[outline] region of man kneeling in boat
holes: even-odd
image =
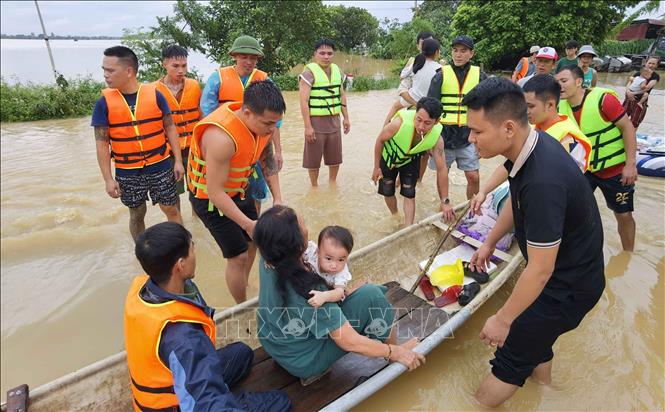
[[[485,378],[475,395],[475,399],[484,406],[495,407],[511,397],[529,376],[544,384],[550,384],[553,354],[552,347],[559,336],[577,327],[585,316],[597,303],[604,289],[603,234],[599,212],[592,192],[578,166],[560,143],[543,132],[531,129],[528,123],[526,101],[520,88],[506,79],[496,77],[483,81],[466,96],[463,102],[468,108],[468,124],[471,130],[469,141],[475,144],[481,157],[490,158],[501,155],[507,158],[504,166],[509,174],[511,201],[503,208],[494,227],[483,244],[471,258],[471,269],[484,271],[493,253],[496,242],[514,226],[516,239],[527,264],[510,295],[500,310],[487,320],[480,334],[482,342],[496,347],[490,375]]]
[[[384,196],[387,207],[394,216],[398,213],[397,204],[395,193],[397,176],[400,180],[400,193],[404,198],[405,226],[413,225],[415,214],[415,206],[416,184],[419,178],[420,160],[421,155],[427,152],[434,159],[436,166],[438,191],[441,201],[441,210],[446,221],[451,221],[454,217],[453,208],[448,197],[448,169],[445,162],[443,140],[438,138],[442,128],[438,121],[442,111],[441,103],[434,98],[424,97],[419,100],[415,110],[402,109],[396,114],[391,122],[385,126],[376,140],[374,151],[374,169],[371,177],[375,184],[378,182],[378,193]]]
[[[216,328],[213,318],[214,310],[207,305],[197,287],[191,280],[195,275],[196,259],[191,234],[181,225],[171,222],[163,222],[147,229],[136,239],[135,254],[147,274],[135,278],[128,293],[125,305],[125,338],[134,410],[139,411],[248,410],[257,411],[290,410],[290,401],[282,391],[231,393],[229,389],[249,372],[253,358],[253,350],[243,343],[237,342],[215,350]]]

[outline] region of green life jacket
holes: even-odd
[[[470,66],[466,76],[462,85],[459,84],[458,79],[451,65],[444,65],[442,71],[443,81],[441,87],[441,100],[443,111],[440,122],[447,125],[466,126],[467,107],[461,104],[463,99],[480,81],[480,68],[477,66]]]
[[[582,110],[578,126],[591,143],[592,147],[588,170],[591,172],[597,172],[622,163],[626,162],[626,156],[622,132],[614,123],[605,121],[602,116],[601,111],[602,100],[605,94],[609,93],[618,98],[617,93],[613,90],[604,88],[594,87],[588,92],[583,102]],[[559,113],[566,116],[577,123],[572,108],[566,99],[559,102]]]
[[[312,85],[308,104],[310,116],[325,116],[338,115],[341,111],[342,104],[341,99],[342,76],[339,67],[333,63],[330,64],[331,74],[329,79],[324,70],[316,63],[310,63],[305,66],[314,74],[314,81]]]
[[[427,151],[435,146],[441,133],[442,125],[437,122],[430,132],[415,146],[411,148],[415,129],[414,120],[416,114],[416,110],[411,110],[401,109],[393,118],[399,116],[402,120],[401,126],[395,135],[390,139],[384,142],[382,154],[383,159],[388,167],[392,169],[400,167],[405,165],[412,161],[413,155]]]

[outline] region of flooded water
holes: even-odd
[[[1,320],[1,393],[23,382],[35,387],[123,349],[122,316],[124,298],[132,277],[140,273],[127,227],[127,209],[106,195],[95,159],[94,140],[88,118],[1,124]],[[505,405],[507,409],[579,410],[583,409],[638,410],[664,410],[664,339],[665,181],[641,176],[637,182],[636,214],[638,233],[635,254],[622,253],[613,218],[598,193],[606,236],[607,289],[599,305],[576,331],[561,338],[555,348],[554,385],[545,388],[529,382]],[[285,166],[280,176],[285,201],[303,214],[313,237],[324,225],[339,224],[351,228],[359,248],[397,230],[399,222],[391,218],[370,180],[372,146],[395,90],[350,94],[349,101],[352,129],[344,139],[345,158],[337,189],[326,186],[327,171],[322,171],[323,186],[311,191],[306,173],[301,167],[303,128],[295,92],[285,92],[288,109],[282,130]],[[491,351],[476,338],[485,320],[501,306],[511,290],[504,288],[449,340],[430,354],[426,366],[404,376],[359,406],[359,410],[474,409],[469,396],[488,370]],[[189,203],[184,201],[183,220],[197,241],[197,282],[211,306],[222,308],[234,304],[223,279],[224,266],[218,247],[201,223],[192,219]],[[428,172],[417,198],[417,220],[436,212],[438,205],[434,173]],[[663,135],[664,93],[659,90],[652,95],[651,106],[639,132]],[[451,198],[456,203],[463,200],[466,181],[462,173],[453,168]],[[146,217],[148,226],[164,220],[160,212],[153,206]],[[481,175],[486,176],[500,161],[482,161]],[[257,293],[256,270],[251,279],[250,297]],[[600,79],[612,84],[626,74]],[[426,250],[413,261],[430,254]]]
[[[0,39],[0,67],[3,78],[10,83],[20,82],[50,83],[54,81],[44,40]],[[56,68],[66,78],[84,77],[88,76],[103,82],[103,74],[100,67],[104,49],[112,46],[121,44],[121,40],[50,40]],[[336,53],[333,60],[348,74],[382,78],[394,75],[390,72],[394,65],[391,60],[382,60],[342,53]],[[204,80],[219,66],[200,52],[191,52],[188,59],[190,70],[195,70]],[[293,68],[292,73],[302,73],[303,64]]]

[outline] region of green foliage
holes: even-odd
[[[296,74],[285,73],[287,74],[283,74],[271,76],[271,78],[276,85],[283,91],[293,91],[298,90],[299,82],[299,76]]]
[[[357,7],[333,6],[326,7],[327,19],[330,24],[331,33],[330,37],[336,44],[340,50],[347,51],[363,49],[374,43],[377,39],[379,34],[378,29],[379,25],[378,20],[365,9]]]
[[[453,19],[453,33],[470,35],[476,42],[476,59],[489,69],[507,57],[511,64],[532,45],[551,46],[563,52],[565,42],[574,38],[582,44],[591,44],[607,37],[614,26],[620,22],[626,9],[639,3],[635,0],[609,0],[605,1],[585,0],[552,0],[546,3],[536,0],[509,1],[505,0],[493,1],[461,0]]]
[[[1,78],[0,83],[0,121],[7,122],[27,121],[82,116],[91,114],[95,102],[100,96],[101,89],[105,87],[103,83],[88,78],[69,80],[66,86],[51,85],[17,84],[8,84]]]
[[[387,89],[396,88],[399,83],[399,78],[387,78],[378,80],[371,77],[360,76],[354,77],[352,89],[354,91],[382,90]]]
[[[292,67],[308,59],[312,54],[312,46],[319,37],[330,36],[330,27],[325,9],[320,1],[294,1],[278,0],[268,1],[246,0],[234,1],[214,0],[207,3],[200,3],[193,0],[179,0],[174,7],[174,17],[158,18],[158,27],[153,28],[153,32],[164,35],[186,48],[199,51],[221,64],[227,64],[231,62],[228,52],[234,39],[241,35],[246,34],[257,38],[262,45],[265,56],[259,63],[259,67],[272,75],[285,73]]]
[[[596,51],[600,57],[607,55],[615,56],[629,54],[640,54],[647,50],[655,40],[651,39],[642,39],[640,40],[624,41],[612,40],[608,40],[596,47]]]

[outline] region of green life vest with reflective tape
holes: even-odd
[[[442,67],[443,81],[441,87],[441,100],[443,111],[440,122],[447,125],[466,126],[467,111],[467,107],[461,104],[463,99],[480,81],[480,68],[477,66],[470,66],[464,81],[464,85],[459,85],[458,79],[451,65],[446,65]]]
[[[605,121],[602,116],[601,112],[601,108],[603,96],[608,92],[618,98],[617,94],[614,90],[596,87],[591,89],[584,100],[578,126],[591,143],[592,147],[588,170],[592,172],[597,172],[622,163],[626,162],[626,156],[622,132],[614,123]],[[559,113],[566,116],[577,123],[572,108],[566,99],[559,102]]]
[[[441,134],[442,125],[438,123],[426,134],[418,144],[411,148],[415,130],[414,121],[417,110],[409,110],[403,109],[398,111],[394,118],[399,116],[402,120],[401,126],[395,135],[390,139],[385,142],[383,146],[382,157],[388,167],[392,169],[400,167],[405,165],[412,161],[413,155],[427,151],[435,146]]]
[[[341,99],[342,75],[340,69],[336,64],[331,63],[330,68],[330,77],[329,79],[324,70],[316,63],[310,63],[305,66],[313,73],[314,81],[311,87],[310,95],[308,104],[310,116],[325,116],[338,115],[341,111],[342,104]]]

